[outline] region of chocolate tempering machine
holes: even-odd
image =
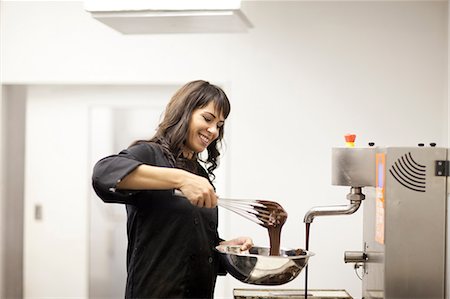
[[[332,184],[338,186],[347,186],[351,189],[347,197],[349,204],[343,205],[312,207],[304,216],[304,223],[312,223],[315,218],[320,216],[347,215],[355,213],[363,206],[363,232],[362,249],[358,251],[345,251],[344,262],[354,264],[355,269],[359,268],[362,275],[362,293],[360,298],[367,299],[438,299],[449,298],[447,271],[447,261],[448,253],[447,244],[448,224],[447,217],[448,177],[450,173],[450,164],[448,160],[448,149],[437,147],[433,143],[426,147],[420,143],[418,147],[377,147],[371,146],[362,148],[346,147],[332,149]],[[274,290],[255,290],[239,289],[234,291],[235,298],[241,299],[252,298],[303,298],[301,293],[291,294],[270,295]]]
[[[344,214],[350,214],[356,211],[363,200],[363,242],[361,251],[348,251],[344,253],[344,261],[362,268],[362,298],[411,299],[415,298],[432,299],[442,299],[448,296],[446,273],[447,251],[447,200],[448,196],[447,179],[449,175],[448,149],[436,147],[434,143],[427,147],[421,144],[417,147],[332,148],[332,185],[350,186],[350,192],[347,197],[350,201],[349,206],[321,207],[313,208],[305,216],[305,222],[311,222],[315,216]]]

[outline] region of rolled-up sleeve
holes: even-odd
[[[116,155],[112,155],[99,160],[95,165],[93,170],[92,181],[93,188],[98,196],[105,202],[110,203],[123,203],[128,204],[135,193],[140,191],[122,190],[118,190],[117,185],[121,180],[142,164],[155,165],[155,157],[154,146],[142,143],[131,147],[123,151]]]
[[[92,182],[94,190],[103,201],[113,203],[127,203],[127,200],[134,192],[125,192],[116,189],[118,183],[136,168],[144,163],[120,156],[110,156],[100,160],[94,167]]]

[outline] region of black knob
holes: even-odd
[[[376,144],[374,142],[370,142],[367,144],[371,147],[372,147]]]
[[[436,145],[436,143],[432,142],[434,143],[430,143],[431,148],[432,147],[435,147]]]
[[[420,147],[424,147],[424,143],[419,143],[418,146]]]

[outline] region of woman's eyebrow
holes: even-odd
[[[205,111],[205,113],[209,114],[213,117],[216,118],[215,114],[208,111]]]
[[[217,117],[214,113],[207,111],[204,112],[207,113],[212,116],[212,117],[217,118]],[[226,120],[219,120],[220,122],[224,122]]]

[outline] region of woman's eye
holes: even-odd
[[[206,122],[208,122],[212,121],[212,119],[207,117],[203,116]]]

